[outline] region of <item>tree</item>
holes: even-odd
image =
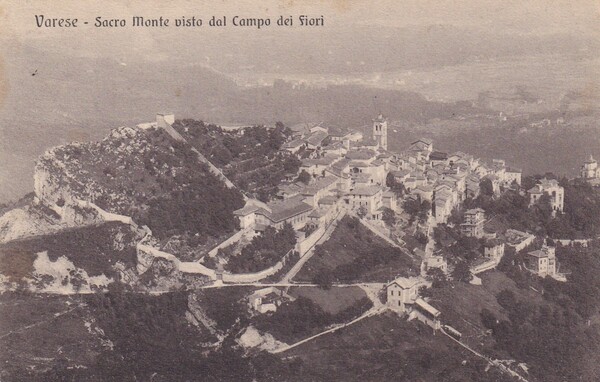
[[[426,220],[428,214],[432,207],[431,202],[427,200],[423,200],[420,204],[420,209],[418,215],[419,219],[422,221]]]
[[[396,216],[394,211],[389,208],[385,207],[384,207],[382,215],[382,219],[385,223],[391,230],[396,223]]]
[[[511,290],[507,289],[503,289],[503,290],[499,292],[496,296],[496,300],[501,306],[509,311],[513,309],[516,305],[517,302],[515,294]]]
[[[468,265],[466,261],[461,261],[456,264],[454,269],[452,273],[452,277],[457,281],[461,281],[467,283],[471,281],[473,277],[471,273]]]
[[[446,284],[447,280],[446,274],[439,268],[431,268],[427,270],[427,274],[432,280],[432,287],[435,288],[440,288],[444,286]]]
[[[482,195],[487,196],[493,196],[494,194],[494,190],[492,181],[489,179],[485,178],[480,181],[480,191]]]
[[[396,181],[396,179],[394,175],[391,172],[387,174],[386,180],[386,186],[390,188],[392,192],[393,192],[399,197],[400,197],[405,194],[406,190],[403,184]]]
[[[305,184],[307,184],[310,182],[311,178],[310,174],[307,171],[303,170],[302,170],[297,179],[297,181],[299,181]]]
[[[332,287],[333,281],[333,276],[330,270],[324,269],[320,269],[315,275],[313,279],[313,282],[318,285],[320,289],[328,290]]]
[[[392,188],[396,185],[396,183],[395,176],[390,172],[389,172],[386,177],[386,186]]]
[[[485,327],[493,330],[499,322],[497,318],[495,316],[489,309],[485,308],[484,307],[480,313],[480,315],[481,321],[484,326]]]
[[[283,165],[284,171],[288,173],[296,173],[298,170],[301,164],[301,162],[297,157],[293,156],[289,156],[284,160]]]
[[[365,217],[366,216],[368,212],[366,208],[364,206],[360,206],[358,210],[357,209],[357,214],[361,219]]]

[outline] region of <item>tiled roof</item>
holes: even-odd
[[[319,199],[318,204],[327,205],[332,205],[336,203],[338,199],[334,196],[326,196]]]
[[[234,211],[233,214],[237,216],[246,216],[259,210],[260,208],[256,206],[252,205],[247,205],[242,208]]]
[[[280,202],[269,203],[269,207],[272,209],[272,213],[268,214],[267,217],[274,222],[280,222],[302,213],[307,212],[313,209],[313,207],[303,202],[303,197],[294,197]]]
[[[310,144],[315,146],[319,146],[326,137],[327,139],[328,133],[321,131],[317,131],[309,136],[309,137],[305,139],[306,142]]]
[[[311,129],[309,128],[314,124],[310,123],[300,123],[289,127],[291,130],[295,132],[303,132],[301,133],[307,132]]]
[[[448,154],[444,152],[434,151],[430,153],[429,158],[431,160],[447,160],[448,158]]]
[[[541,250],[537,250],[529,252],[528,251],[527,255],[530,256],[538,258],[543,258],[548,257],[548,254],[545,252]]]
[[[319,218],[323,217],[326,213],[327,211],[324,209],[318,208],[320,209],[315,209],[307,216],[314,218]]]
[[[399,277],[388,284],[388,286],[395,284],[399,286],[403,289],[409,289],[422,282],[422,279],[418,277],[411,277],[407,278],[403,277]]]
[[[440,315],[440,312],[435,308],[420,298],[419,298],[415,300],[415,305],[433,316],[436,317]]]
[[[372,158],[376,155],[375,151],[368,149],[357,149],[349,151],[346,154],[346,158],[353,160],[367,160]]]
[[[349,195],[361,195],[372,196],[376,194],[382,190],[380,186],[366,186],[362,187],[358,187],[353,190],[348,192]]]
[[[302,162],[301,166],[304,167],[309,167],[315,165],[319,165],[328,166],[332,164],[332,163],[336,161],[336,158],[332,157],[320,157],[322,158],[306,159],[302,160]]]
[[[317,193],[323,189],[328,187],[337,182],[337,178],[334,176],[328,176],[318,179],[313,183],[306,187],[302,193],[305,195],[313,195]]]
[[[300,146],[304,144],[304,141],[300,139],[296,139],[289,142],[284,145],[284,148],[295,148]]]
[[[349,167],[358,167],[365,168],[370,167],[370,165],[360,161],[352,161],[349,163]]]
[[[411,145],[413,145],[420,142],[425,143],[427,145],[432,145],[433,143],[431,139],[425,138],[421,138],[411,143]]]

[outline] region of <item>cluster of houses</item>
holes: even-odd
[[[411,144],[408,150],[397,156],[395,163],[396,167],[391,171],[397,183],[403,184],[410,197],[431,202],[433,215],[435,223],[446,223],[453,209],[460,205],[467,197],[476,198],[480,192],[480,183],[484,178],[489,180],[495,194],[499,194],[502,187],[511,187],[512,183],[521,184],[521,170],[507,167],[504,160],[493,160],[491,165],[462,152],[457,152],[450,154],[434,150],[430,139],[419,139]]]
[[[249,200],[244,208],[236,211],[242,228],[255,228],[259,230],[268,225],[279,226],[288,221],[297,229],[307,224],[318,225],[329,220],[342,208],[356,211],[361,210],[367,219],[380,220],[386,207],[399,213],[399,205],[396,194],[387,186],[389,173],[393,175],[395,183],[403,185],[408,197],[431,202],[435,223],[445,223],[453,210],[467,197],[476,197],[480,191],[480,180],[489,179],[495,192],[499,193],[501,188],[521,183],[521,171],[507,167],[503,160],[495,160],[489,165],[470,155],[460,152],[450,154],[434,150],[430,139],[421,139],[414,141],[407,150],[399,154],[388,151],[388,120],[380,114],[373,122],[371,136],[366,139],[360,131],[345,132],[338,128],[321,124],[300,124],[291,127],[293,137],[281,148],[301,158],[300,173],[304,172],[311,176],[307,184],[298,179],[298,174],[290,174],[287,181],[279,186],[278,200],[265,203]]]
[[[397,195],[386,186],[386,177],[392,166],[393,156],[387,150],[387,121],[381,115],[373,121],[373,138],[368,141],[363,139],[363,134],[359,132],[343,133],[336,129],[320,125],[301,124],[292,127],[292,139],[284,145],[282,149],[299,156],[301,160],[300,173],[305,172],[310,176],[309,182],[298,180],[298,174],[291,174],[290,179],[279,186],[278,199],[264,203],[254,200],[248,200],[245,206],[235,212],[239,219],[241,228],[254,228],[259,230],[269,225],[277,227],[289,222],[296,230],[306,225],[318,226],[329,221],[343,208],[356,211],[362,209],[367,219],[381,220],[385,207],[398,212]]]

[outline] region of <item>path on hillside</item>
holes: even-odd
[[[66,310],[62,312],[56,313],[51,317],[47,319],[28,325],[22,327],[18,329],[12,330],[7,333],[0,335],[0,339],[3,339],[13,334],[21,333],[25,331],[52,321],[62,316],[67,314],[80,307],[79,305],[74,307]]]
[[[360,321],[365,318],[379,314],[388,309],[386,305],[382,303],[379,297],[379,291],[386,285],[382,283],[361,283],[359,284],[338,284],[333,287],[339,287],[356,286],[360,287],[371,301],[373,305],[370,309],[365,312],[360,316],[348,322],[337,324],[330,328],[324,331],[293,344],[284,346],[275,350],[271,351],[274,354],[286,351],[290,349],[312,340],[328,333],[331,333]],[[295,286],[301,286],[301,284]]]
[[[371,317],[382,313],[388,309],[384,306],[376,307],[374,306],[360,316],[356,318],[349,322],[335,325],[329,329],[307,338],[290,345],[284,346],[274,350],[270,351],[270,353],[275,354],[281,353],[289,350],[317,338],[327,334],[332,333],[340,329],[347,327],[360,321],[368,317]]]
[[[343,211],[337,215],[326,229],[322,236],[310,248],[298,261],[282,279],[281,282],[284,283],[290,282],[297,274],[308,260],[313,256],[315,251],[315,247],[323,243],[329,239],[337,226],[338,222],[347,214]]]
[[[222,181],[223,181],[228,188],[239,190],[246,201],[248,198],[244,191],[240,189],[232,182],[225,176],[221,169],[217,167],[211,162],[191,144],[178,132],[173,128],[171,124],[166,124],[168,125],[164,127],[160,127],[175,140],[189,144],[191,148],[191,150],[197,154],[199,161],[207,165],[210,172]]]
[[[386,235],[380,232],[379,228],[374,225],[367,220],[359,218],[356,214],[351,214],[351,216],[358,218],[361,223],[372,232],[376,235],[381,238],[394,247],[399,249],[405,254],[413,259],[417,260],[421,260],[419,257],[409,252],[406,248],[401,246],[395,242]]]
[[[283,288],[288,287],[319,287],[319,284],[309,283],[286,282],[266,283],[257,282],[253,283],[240,283],[214,283],[194,288],[190,288],[189,290],[234,287],[254,286],[255,287],[279,287]],[[350,287],[354,286],[358,287],[370,289],[370,290],[383,288],[386,284],[377,282],[364,282],[360,283],[336,283],[332,284],[332,287]],[[168,293],[171,291],[158,291],[156,292],[148,292],[151,293]]]
[[[435,240],[433,232],[434,231],[433,227],[435,226],[435,221],[433,217],[430,212],[428,216],[427,223],[427,236],[428,240],[426,245],[425,248],[425,257],[429,257],[433,256],[435,247]]]
[[[473,349],[464,343],[456,339],[446,332],[443,327],[439,330],[449,338],[473,354],[480,358],[485,360],[489,365],[497,367],[502,371],[512,376],[518,378],[520,381],[527,382],[529,381],[516,372],[512,370],[499,361],[500,360],[493,359],[478,352]]]

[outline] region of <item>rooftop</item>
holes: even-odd
[[[327,196],[320,198],[318,202],[321,205],[332,205],[336,203],[338,199],[334,196]]]
[[[323,189],[328,187],[337,182],[337,178],[334,176],[325,176],[325,177],[317,179],[316,181],[305,188],[303,192],[304,195],[313,195],[317,193]]]
[[[313,207],[303,202],[303,196],[296,196],[292,197],[283,201],[272,202],[267,205],[272,209],[271,213],[266,215],[269,219],[276,223],[283,221],[299,214],[304,213],[310,211]]]
[[[353,160],[367,160],[372,158],[376,156],[376,152],[370,149],[353,149],[355,150],[351,150],[346,153],[346,158]]]
[[[403,289],[409,289],[419,284],[423,281],[423,279],[419,277],[411,277],[407,278],[403,277],[399,277],[388,284],[388,287],[394,284],[398,285],[399,286]]]
[[[415,305],[419,308],[425,311],[435,317],[439,316],[440,315],[440,311],[439,311],[435,308],[420,298],[419,298],[415,301]]]
[[[310,131],[311,126],[313,126],[313,124],[304,122],[305,123],[301,123],[291,126],[290,128],[293,132],[304,133]]]
[[[380,186],[365,186],[363,187],[358,187],[348,192],[349,195],[361,195],[372,196],[383,190]]]
[[[284,148],[295,148],[300,146],[304,144],[304,141],[300,139],[296,139],[289,142],[284,145]]]
[[[448,158],[448,154],[444,152],[436,151],[434,151],[430,153],[429,158],[431,160],[447,160]]]
[[[421,138],[411,143],[411,145],[412,145],[416,144],[420,142],[425,144],[428,145],[432,145],[433,143],[434,142],[430,139],[426,138]]]
[[[317,131],[309,136],[309,137],[304,140],[309,144],[316,146],[320,145],[324,139],[328,137],[328,133],[323,131]]]
[[[237,216],[246,216],[259,210],[260,208],[256,206],[252,205],[246,205],[242,208],[234,211],[233,214]]]
[[[538,258],[544,258],[548,257],[548,254],[540,249],[541,250],[537,250],[533,251],[527,253],[528,256],[530,256]]]
[[[322,158],[306,159],[302,160],[302,167],[308,167],[312,166],[317,165],[329,166],[330,165],[336,161],[336,158],[332,157],[320,157]]]
[[[530,193],[541,193],[546,189],[551,188],[555,188],[559,187],[562,188],[559,184],[557,180],[553,179],[548,180],[550,179],[542,178],[537,185],[527,191]]]

